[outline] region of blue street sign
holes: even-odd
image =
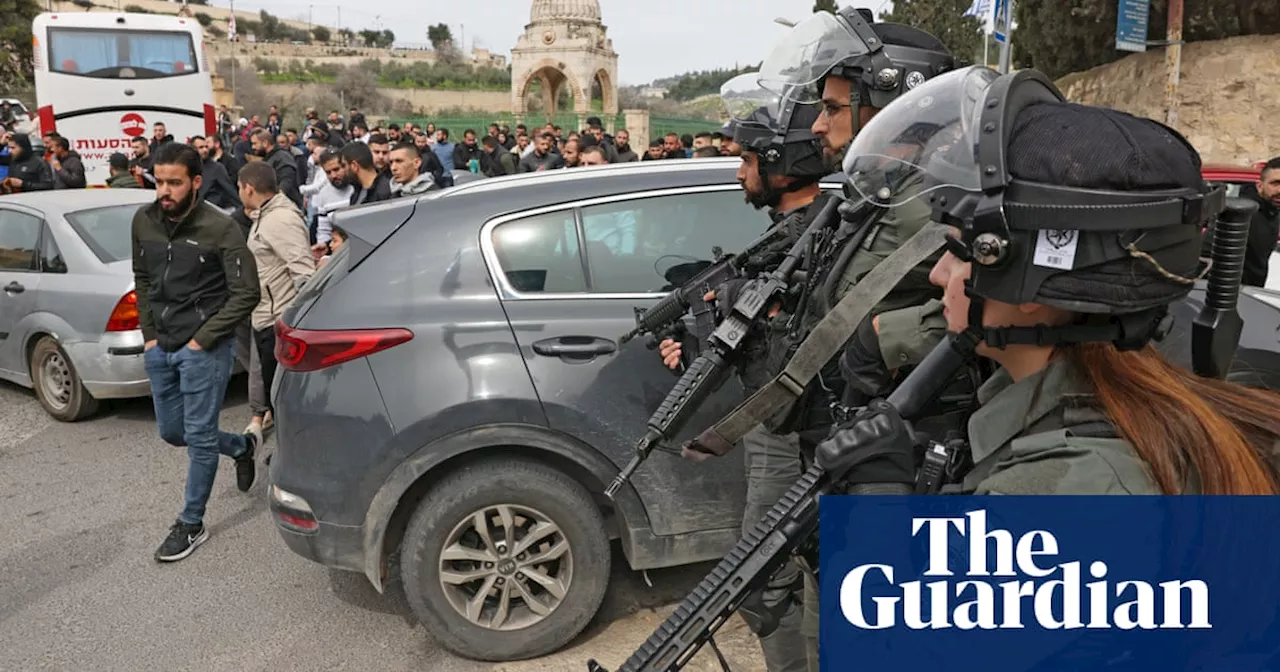
[[[994,22],[993,36],[996,41],[1001,44],[1007,44],[1009,35],[1011,19],[1010,4],[1011,0],[994,0],[994,6],[993,10]]]
[[[1115,49],[1124,51],[1139,52],[1146,52],[1150,4],[1150,0],[1119,0]]]

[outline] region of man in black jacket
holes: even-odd
[[[483,151],[477,142],[476,132],[472,129],[465,129],[463,138],[463,142],[455,146],[453,157],[453,169],[463,171],[471,170],[469,163],[473,160],[477,161],[477,172],[483,172],[482,157]]]
[[[1243,284],[1265,288],[1268,275],[1270,257],[1276,249],[1280,235],[1280,157],[1276,157],[1265,163],[1256,186],[1241,189],[1241,197],[1251,197],[1259,203],[1259,209],[1251,221],[1242,280]]]
[[[255,154],[271,165],[275,173],[279,192],[284,193],[300,210],[304,209],[302,196],[299,188],[300,184],[296,160],[288,148],[279,147],[276,142],[276,138],[266,129],[257,129],[251,137],[252,150]]]
[[[156,180],[156,202],[139,209],[132,220],[132,257],[140,328],[144,339],[144,362],[149,377],[159,433],[168,444],[187,447],[189,459],[184,507],[154,556],[159,562],[182,560],[209,537],[202,518],[216,477],[219,454],[234,458],[238,490],[248,491],[255,478],[254,454],[262,438],[249,434],[234,434],[218,430],[218,420],[234,356],[234,329],[250,315],[260,298],[256,266],[239,226],[228,216],[196,198],[202,182],[200,156],[189,144],[167,143],[156,152],[153,169]]]
[[[368,145],[362,142],[350,142],[341,149],[340,156],[347,171],[347,183],[354,188],[349,205],[357,205],[393,199],[390,175],[386,172],[377,170],[374,165],[373,155]]]
[[[51,167],[42,157],[32,151],[29,135],[22,133],[12,133],[8,144],[10,152],[7,158],[9,168],[7,177],[0,181],[0,193],[11,193],[50,190],[54,188],[54,179]]]
[[[236,184],[229,176],[224,166],[210,156],[210,140],[202,136],[192,136],[190,142],[191,146],[196,149],[202,160],[201,184],[198,191],[198,199],[210,203],[231,216],[243,207],[240,201]]]
[[[86,187],[86,179],[84,166],[80,154],[71,149],[69,140],[63,136],[55,134],[52,138],[50,163],[54,177],[54,189],[72,188],[81,189]]]

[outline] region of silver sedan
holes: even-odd
[[[77,421],[93,415],[101,399],[148,396],[151,392],[142,357],[143,339],[138,323],[131,259],[131,219],[139,207],[154,200],[153,191],[137,189],[91,189],[46,191],[0,197],[0,378],[34,389],[46,412],[60,421]]]

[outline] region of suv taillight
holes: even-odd
[[[278,319],[275,325],[275,354],[278,365],[288,370],[301,372],[318,370],[370,355],[406,342],[413,338],[413,332],[399,328],[335,330],[308,330],[289,327]]]
[[[131,331],[139,328],[139,315],[137,307],[137,298],[136,291],[131,290],[120,299],[113,309],[104,331],[111,332]]]

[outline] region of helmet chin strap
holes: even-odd
[[[1056,325],[1046,325],[989,327],[983,325],[985,300],[971,291],[970,284],[965,282],[965,294],[969,298],[968,325],[964,333],[993,348],[1003,350],[1009,345],[1031,345],[1040,347],[1097,342],[1114,344],[1119,351],[1140,350],[1153,340],[1162,340],[1171,330],[1173,321],[1166,305],[1137,312],[1110,316],[1106,323]]]

